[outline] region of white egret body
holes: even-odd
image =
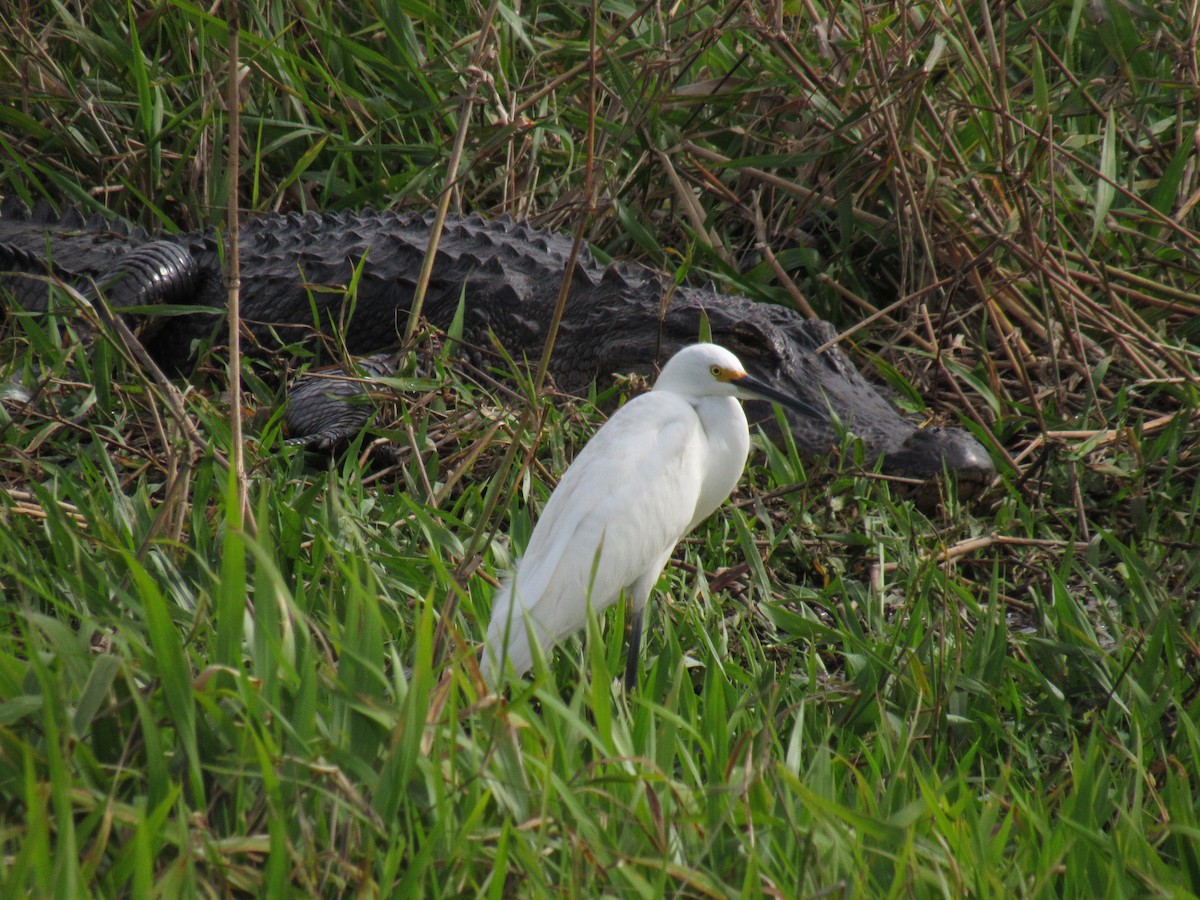
[[[518,676],[533,666],[532,635],[544,652],[586,624],[588,601],[599,616],[625,593],[632,610],[633,632],[625,680],[635,682],[641,616],[653,588],[679,540],[714,511],[728,497],[743,473],[749,450],[749,428],[738,397],[763,397],[813,411],[808,405],[780,393],[746,374],[735,355],[713,344],[698,344],[679,351],[664,367],[652,391],[630,400],[603,425],[574,460],[547,502],[517,569],[496,593],[482,660],[482,672],[488,684],[498,685],[505,661]]]

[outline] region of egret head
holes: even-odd
[[[703,343],[689,346],[679,351],[667,362],[655,384],[655,390],[667,390],[692,398],[711,396],[733,396],[745,399],[763,399],[776,402],[818,419],[828,419],[827,414],[806,401],[785,394],[765,382],[747,373],[739,360],[731,351],[714,344]]]

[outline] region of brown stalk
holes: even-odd
[[[492,0],[484,15],[469,70],[467,92],[461,104],[458,124],[450,156],[447,162],[447,171],[439,198],[426,252],[414,290],[414,294],[404,335],[404,345],[410,345],[418,325],[436,257],[442,231],[448,212],[453,191],[456,185],[472,110],[480,85],[486,76],[483,67],[488,44],[492,36],[491,25],[500,0]]]
[[[241,388],[240,252],[239,243],[240,206],[239,201],[240,161],[240,96],[239,47],[240,13],[239,0],[227,0],[227,17],[229,37],[227,82],[229,126],[226,260],[226,280],[228,295],[229,379],[231,441],[231,465],[235,478],[238,503],[233,527],[241,529],[247,521],[249,510],[248,488],[245,469]]]

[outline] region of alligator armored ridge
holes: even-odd
[[[633,265],[600,265],[585,249],[578,259],[550,367],[559,388],[581,394],[595,381],[619,373],[648,374],[683,346],[698,341],[702,318],[707,318],[713,341],[731,349],[752,372],[819,409],[828,409],[857,436],[886,472],[927,481],[952,473],[970,495],[991,477],[995,468],[983,447],[964,430],[915,427],[890,404],[837,347],[817,351],[835,335],[832,326],[785,308],[719,292],[711,287],[676,286],[657,272]],[[365,211],[260,216],[244,222],[239,232],[242,318],[257,353],[273,353],[286,346],[336,332],[350,353],[368,354],[394,347],[406,323],[413,292],[429,240],[434,215]],[[159,236],[72,209],[60,214],[8,200],[0,208],[0,289],[25,310],[45,311],[48,293],[46,273],[82,286],[122,273],[118,290],[107,295],[113,308],[166,304],[212,308],[163,318],[156,329],[142,331],[149,353],[172,370],[191,357],[198,341],[223,339],[226,323],[220,235],[216,230]],[[486,346],[492,333],[515,359],[539,359],[570,255],[572,239],[505,218],[488,221],[474,215],[446,219],[422,312],[434,325],[447,329],[463,300],[465,341]],[[830,421],[788,412],[788,423],[800,450],[814,456],[827,451],[838,442]],[[767,404],[749,404],[747,414],[771,427],[775,417]],[[308,430],[303,414],[288,417],[293,429]]]

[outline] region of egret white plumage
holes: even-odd
[[[749,427],[738,398],[763,398],[798,408],[810,415],[823,413],[747,374],[734,353],[710,343],[685,347],[668,361],[651,391],[628,401],[600,428],[568,468],[547,503],[518,565],[496,593],[482,659],[482,674],[489,684],[498,685],[507,664],[519,676],[533,665],[532,637],[544,652],[587,623],[588,600],[598,616],[624,594],[632,612],[632,635],[627,659],[626,682],[631,688],[636,682],[642,615],[652,590],[678,541],[708,516],[728,497],[742,475],[749,452]]]

